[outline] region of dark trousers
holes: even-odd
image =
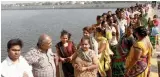
[[[74,77],[74,69],[72,65],[73,64],[66,62],[68,63],[63,63],[62,66],[63,72],[65,77]]]

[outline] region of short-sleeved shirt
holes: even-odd
[[[36,47],[34,48],[32,48],[25,56],[26,59],[31,66],[32,64],[32,69],[34,77],[56,77],[56,70],[54,60],[54,55],[51,49],[48,49],[47,53],[42,53],[41,50]]]
[[[159,34],[159,32],[158,27],[152,27],[151,36],[155,36]]]
[[[120,20],[121,19],[117,20],[120,22],[118,22],[119,26],[120,30],[119,28],[120,32],[121,37],[125,32],[125,28],[127,25],[127,20],[124,19]]]
[[[14,63],[13,62],[8,56],[4,61],[3,61],[1,65],[2,65],[2,69],[1,73],[2,71],[1,76],[6,77],[23,77],[24,72],[25,73],[29,76],[27,77],[33,77],[32,70],[31,68],[25,59],[21,56],[20,56],[18,60],[18,62]]]

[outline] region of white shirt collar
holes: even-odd
[[[9,66],[15,64],[8,56],[7,59],[6,59],[8,63]],[[20,56],[17,63],[16,64],[20,63],[20,60],[21,56]]]

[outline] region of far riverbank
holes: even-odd
[[[130,3],[126,2],[122,3],[120,2],[116,2],[118,3],[109,3],[105,4],[107,3],[103,4],[79,4],[65,5],[50,5],[36,6],[11,6],[13,7],[3,6],[0,8],[3,10],[31,10],[46,9],[113,9],[120,8],[124,8],[128,7],[133,6],[137,3],[135,2],[128,2]],[[141,2],[142,4],[146,2]]]

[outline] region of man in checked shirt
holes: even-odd
[[[28,52],[27,53],[25,56],[25,58],[28,62],[31,66],[32,64],[32,70],[34,77],[56,77],[56,72],[55,61],[57,61],[53,58],[55,58],[55,56],[52,51],[51,47],[52,43],[52,41],[51,37],[45,34],[44,34],[40,36],[36,47],[34,48],[30,48],[32,49]]]

